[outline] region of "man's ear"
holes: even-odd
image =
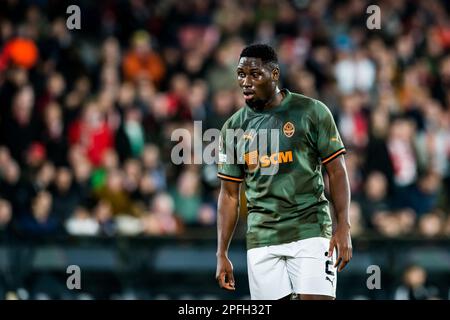
[[[279,80],[280,72],[279,68],[277,67],[275,67],[272,71],[272,80],[278,81]]]

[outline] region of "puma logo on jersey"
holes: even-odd
[[[331,140],[333,142],[339,142],[340,141],[339,138],[335,137],[332,137]]]
[[[245,140],[249,140],[252,141],[254,139],[254,135],[245,133],[243,136],[244,141]]]
[[[291,150],[287,151],[283,151],[269,155],[265,155],[259,156],[258,151],[253,151],[245,154],[244,156],[245,162],[250,170],[254,170],[259,166],[263,168],[278,164],[284,163],[288,163],[293,161],[293,155]]]
[[[327,276],[326,275],[326,280],[330,281],[331,284],[334,288],[334,278],[333,280]]]

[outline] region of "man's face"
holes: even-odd
[[[278,68],[271,69],[270,64],[263,64],[260,58],[242,57],[239,62],[237,69],[238,82],[243,92],[246,103],[251,107],[255,109],[262,109],[269,100],[274,96],[279,76]]]

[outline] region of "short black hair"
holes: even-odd
[[[277,55],[275,51],[270,45],[264,44],[251,44],[243,49],[240,55],[240,58],[245,57],[260,58],[264,64],[269,63],[271,63],[277,65],[278,63],[278,59]]]

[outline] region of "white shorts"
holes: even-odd
[[[251,300],[273,300],[285,297],[293,293],[302,294],[323,295],[335,297],[336,293],[337,275],[337,271],[334,267],[334,263],[336,259],[336,250],[334,250],[333,257],[328,257],[324,254],[328,252],[330,239],[319,237],[315,237],[284,244],[255,248],[247,250],[247,257],[249,284],[251,296]]]

